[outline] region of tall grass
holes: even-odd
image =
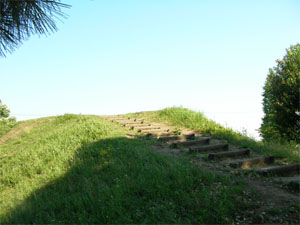
[[[13,137],[0,146],[0,223],[35,223],[39,224],[82,223],[152,223],[196,223],[200,224],[214,223],[232,223],[235,214],[244,209],[243,196],[242,191],[244,187],[227,178],[204,172],[199,168],[191,165],[183,159],[163,156],[150,150],[145,140],[125,138],[125,131],[113,125],[100,117],[90,116],[65,115],[57,117],[43,119],[27,133],[22,133]]]

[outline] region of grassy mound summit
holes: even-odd
[[[146,140],[135,138],[126,138],[125,130],[114,125],[105,119],[97,116],[65,115],[21,122],[7,134],[6,138],[0,145],[0,223],[36,223],[40,224],[53,223],[123,223],[231,223],[234,216],[239,210],[243,210],[242,195],[243,186],[227,178],[208,173],[178,157],[164,156],[150,150],[149,144]]]

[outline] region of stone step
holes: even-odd
[[[140,122],[125,122],[124,121],[123,126],[129,126],[140,125],[144,125],[144,124],[148,125],[148,123]]]
[[[172,141],[183,140],[181,141],[187,140],[191,140],[195,138],[195,134],[187,134],[183,135],[176,136],[170,136],[162,137],[158,138],[159,141],[166,142]]]
[[[141,129],[145,127],[149,127],[152,125],[150,124],[138,124],[134,125],[128,125],[131,127],[129,128],[133,130],[134,129]]]
[[[134,118],[133,121],[136,122],[143,122],[145,120],[143,119]]]
[[[183,141],[175,142],[170,145],[171,148],[186,147],[187,147],[195,145],[205,144],[209,144],[210,140],[210,138],[200,138],[202,139],[193,140]]]
[[[153,130],[148,130],[142,131],[144,130],[138,130],[139,134],[140,133],[146,134],[146,136],[152,136],[153,138],[157,138],[158,136],[158,135],[162,134],[163,137],[164,135],[165,134],[174,135],[174,133],[167,129],[155,129]]]
[[[250,150],[248,149],[244,149],[242,150],[228,151],[216,153],[211,153],[208,155],[208,159],[210,160],[214,160],[218,159],[227,158],[233,157],[246,155],[250,155]]]
[[[149,130],[153,130],[162,129],[160,127],[148,126],[149,127],[143,126],[145,127],[138,127],[138,132],[149,131]]]
[[[254,166],[262,166],[274,163],[275,158],[272,156],[269,156],[265,157],[258,157],[254,158],[246,159],[241,160],[229,163],[229,166],[233,168],[237,168],[248,169],[252,168]]]
[[[275,166],[267,168],[262,168],[258,170],[256,170],[258,174],[265,176],[272,175],[282,176],[283,175],[290,175],[296,173],[298,173],[299,175],[300,169],[300,163],[296,163],[294,164],[278,166]]]
[[[165,132],[163,132],[160,130],[157,130],[150,132],[148,130],[146,136],[149,137],[157,138],[164,137],[169,137],[174,135],[174,133],[169,131],[170,130],[165,130]]]
[[[162,133],[169,133],[169,130],[163,129],[155,129],[151,130],[144,130],[146,131],[142,130],[138,130],[137,132],[142,133],[148,136],[156,137],[155,135]],[[171,134],[173,134],[172,132]]]
[[[213,151],[222,150],[228,150],[229,146],[227,143],[222,143],[220,144],[215,144],[200,146],[194,146],[189,148],[189,152],[191,153],[196,152],[202,153],[201,152]]]

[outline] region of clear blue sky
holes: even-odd
[[[269,68],[275,66],[275,60],[284,56],[286,48],[300,41],[300,1],[296,0],[189,0],[70,0],[63,1],[72,5],[71,9],[65,10],[70,17],[62,23],[58,22],[59,31],[47,37],[33,36],[14,52],[5,58],[0,58],[0,98],[11,110],[12,114],[19,120],[68,113],[97,114],[103,115],[160,109],[171,106],[182,106],[203,112],[210,118],[235,129],[245,128],[255,136],[254,129],[259,128],[262,115],[262,90]]]

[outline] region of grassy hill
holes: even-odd
[[[19,122],[7,133],[0,138],[0,224],[27,223],[47,224],[74,223],[98,223],[133,224],[142,223],[153,224],[157,223],[188,224],[194,223],[203,224],[233,224],[236,219],[243,220],[243,215],[247,215],[254,224],[261,221],[260,216],[250,215],[254,208],[259,206],[262,200],[251,191],[244,183],[240,177],[232,177],[217,175],[190,163],[187,158],[163,155],[151,150],[150,146],[154,141],[140,138],[128,138],[126,134],[127,130],[99,116],[67,115]],[[288,156],[291,161],[299,161],[295,148],[286,154],[276,148],[267,146],[219,125],[207,119],[200,113],[193,112],[182,108],[171,108],[154,112],[134,113],[136,117],[142,117],[157,121],[162,121],[176,126],[199,130],[239,145],[243,145],[266,154],[274,154]],[[274,212],[270,211],[271,218]],[[280,214],[285,215],[288,211]]]
[[[21,122],[7,134],[4,141],[0,145],[0,223],[102,223],[230,223],[236,213],[242,210],[247,206],[243,203],[243,185],[227,178],[208,173],[180,158],[164,156],[149,150],[149,143],[145,140],[133,138],[126,138],[125,131],[117,127],[103,118],[95,116],[65,115]]]

